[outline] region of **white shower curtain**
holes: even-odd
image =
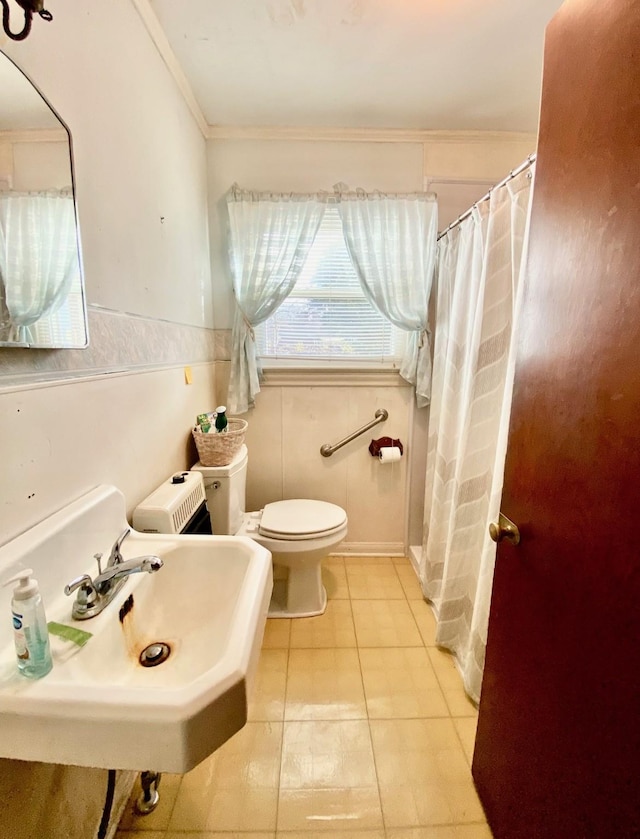
[[[517,315],[524,244],[526,240],[533,167],[491,192],[490,199],[477,206],[469,217],[440,240],[437,271],[437,313],[426,482],[424,528],[420,575],[424,595],[433,603],[437,616],[436,642],[455,653],[468,694],[477,702],[480,696],[496,544],[488,538],[488,523],[497,517],[500,505],[513,381],[514,355],[512,338]]]

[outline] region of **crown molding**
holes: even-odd
[[[138,12],[150,36],[168,69],[194,118],[203,136],[207,139],[208,133],[208,127],[204,116],[187,79],[159,21],[148,0],[131,0],[134,6]]]
[[[292,140],[333,142],[428,143],[506,143],[523,142],[536,144],[536,132],[479,131],[475,130],[462,131],[440,130],[360,128],[332,128],[313,126],[233,126],[216,125],[207,127],[207,139],[242,140]]]
[[[11,130],[0,130],[0,143],[25,143],[48,142],[63,142],[68,143],[69,137],[65,128],[35,129]]]

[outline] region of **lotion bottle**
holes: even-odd
[[[23,569],[4,583],[5,586],[14,582],[19,582],[14,590],[11,604],[15,644],[18,668],[25,677],[36,679],[45,676],[52,668],[52,661],[46,616],[37,581],[32,578],[33,573],[32,569]]]

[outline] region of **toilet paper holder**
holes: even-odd
[[[403,454],[403,445],[400,439],[395,439],[388,437],[383,437],[376,440],[372,439],[368,448],[370,453],[373,457],[379,457],[381,448],[388,447],[394,447],[399,449],[402,456]]]

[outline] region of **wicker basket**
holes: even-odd
[[[192,432],[201,464],[205,466],[226,466],[231,462],[244,442],[245,434],[248,424],[245,420],[237,418],[228,418],[227,431],[220,433],[204,433],[194,428]]]

